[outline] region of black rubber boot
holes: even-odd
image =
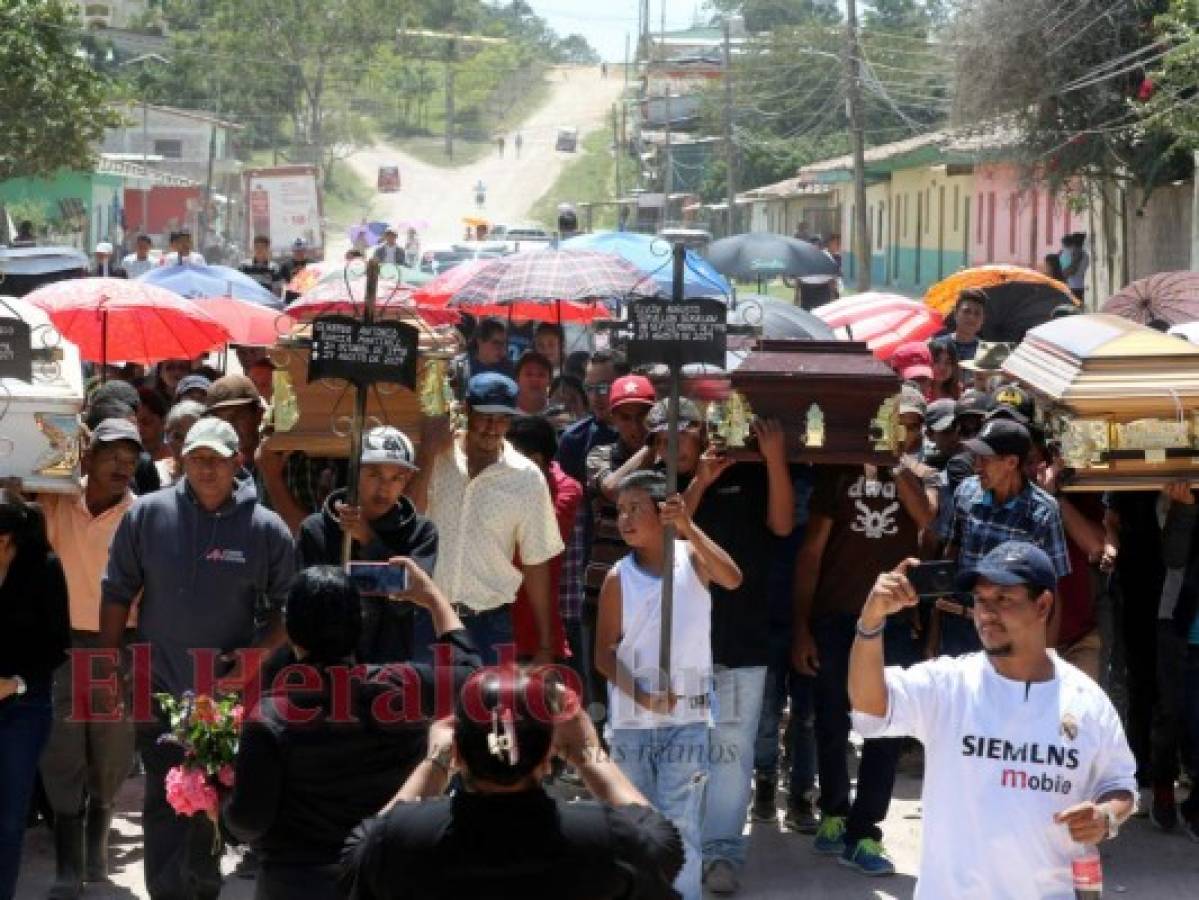
[[[761,775],[755,776],[754,797],[751,810],[751,814],[754,821],[763,822],[771,822],[777,820],[776,795],[776,783],[774,777],[768,777]]]
[[[48,900],[75,900],[81,896],[84,861],[84,823],[82,817],[57,815],[54,827],[56,862],[56,878],[53,886],[47,895]]]
[[[108,879],[108,861],[109,837],[113,813],[113,807],[89,802],[86,823],[86,855],[85,882],[102,882]]]

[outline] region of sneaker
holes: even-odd
[[[820,820],[817,814],[815,806],[809,797],[803,796],[788,802],[784,823],[787,829],[794,832],[804,834],[816,834],[820,824]]]
[[[845,838],[846,826],[846,817],[840,816],[826,816],[821,819],[816,834],[813,846],[815,852],[825,855],[842,855],[846,850]]]
[[[857,841],[853,848],[847,847],[840,857],[839,862],[843,865],[856,869],[864,874],[871,876],[886,876],[895,874],[895,866],[887,855],[883,845],[878,841],[867,837]]]
[[[728,860],[716,860],[707,867],[705,871],[703,881],[708,891],[715,894],[722,894],[727,895],[736,893],[740,887],[739,879],[733,866]]]
[[[1162,784],[1154,787],[1153,792],[1153,798],[1149,813],[1150,820],[1159,829],[1167,832],[1175,830],[1178,820],[1178,816],[1173,785]]]
[[[773,822],[777,820],[776,796],[776,787],[774,779],[769,777],[756,777],[755,782],[753,803],[751,809],[751,816],[754,822]]]

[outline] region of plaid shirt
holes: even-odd
[[[970,476],[960,484],[954,496],[953,520],[950,526],[950,543],[957,548],[959,569],[965,571],[973,568],[987,552],[1006,541],[1024,541],[1036,545],[1048,555],[1059,578],[1068,575],[1071,570],[1059,506],[1053,497],[1037,485],[1027,482],[1022,490],[1001,506],[996,506],[991,492],[982,489],[978,476]]]
[[[564,620],[577,620],[581,618],[584,599],[584,575],[588,545],[587,536],[590,512],[585,503],[580,505],[563,557],[559,590],[560,612]]]

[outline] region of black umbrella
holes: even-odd
[[[814,340],[837,340],[836,335],[832,328],[812,313],[787,301],[762,295],[739,295],[735,304],[729,313],[728,320],[730,324],[747,325],[760,330],[760,337],[770,339]]]
[[[839,273],[836,261],[822,250],[807,242],[786,236],[772,233],[747,233],[720,239],[710,245],[706,254],[710,263],[724,276],[744,280],[762,279],[778,276],[807,277],[822,276],[836,277]]]
[[[1055,309],[1067,302],[1063,297],[1062,292],[1051,284],[1012,281],[981,289],[986,297],[986,319],[979,338],[992,342],[1019,343],[1028,330],[1051,320]]]

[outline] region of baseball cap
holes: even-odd
[[[106,254],[111,255],[114,249],[112,243],[105,241],[101,241],[96,244],[94,252],[98,254]]]
[[[516,382],[501,373],[489,372],[476,375],[469,380],[465,396],[465,402],[473,411],[486,414],[510,415],[514,416],[518,414],[516,407],[518,388]]]
[[[197,420],[187,433],[182,452],[185,456],[198,448],[208,448],[227,459],[235,455],[240,447],[237,434],[232,425],[219,418],[207,416]]]
[[[1058,580],[1056,572],[1049,557],[1043,550],[1031,543],[1020,541],[1008,541],[998,545],[989,552],[971,569],[960,574],[958,584],[964,590],[971,590],[980,578],[998,585],[1011,586],[1024,584],[1043,590],[1054,590]]]
[[[399,236],[399,231],[396,226],[392,225],[387,225],[384,230],[383,234],[385,235],[389,233]]]
[[[643,375],[627,375],[618,378],[612,383],[609,393],[609,409],[615,409],[623,405],[635,404],[645,406],[652,406],[656,399],[656,393],[651,381]]]
[[[250,404],[264,405],[261,396],[252,381],[246,375],[224,375],[210,384],[205,402],[208,411]]]
[[[1020,385],[1013,383],[998,386],[989,397],[990,409],[987,418],[1005,417],[1013,419],[1027,426],[1035,416],[1035,404],[1031,396]]]
[[[301,237],[294,240],[292,246],[293,249],[307,249],[307,243],[304,238]]]
[[[905,384],[901,389],[898,410],[898,414],[911,413],[918,413],[922,418],[926,416],[926,400],[919,390],[914,386]]]
[[[985,416],[990,409],[990,403],[989,396],[980,391],[968,390],[963,392],[955,407],[955,418],[975,415],[981,417]]]
[[[957,413],[957,403],[951,399],[939,399],[928,405],[925,414],[926,426],[934,432],[940,432],[949,429],[954,423]]]
[[[109,418],[101,421],[92,432],[91,440],[92,444],[111,443],[126,441],[134,443],[139,449],[144,448],[136,425],[126,419],[114,418]]]
[[[964,442],[964,446],[978,457],[1007,456],[1016,456],[1022,459],[1026,457],[1031,448],[1032,441],[1028,429],[1018,422],[1002,418],[992,418],[987,421],[977,437]]]
[[[960,365],[964,369],[971,371],[999,371],[1013,349],[1013,345],[1004,343],[980,341],[976,354],[973,359],[962,361]]]
[[[197,374],[190,374],[180,379],[177,384],[175,394],[176,398],[182,397],[187,392],[193,390],[202,390],[207,394],[213,384],[207,377]]]
[[[910,380],[916,378],[932,378],[933,374],[931,354],[926,344],[922,342],[911,342],[899,346],[890,360],[891,367],[905,380]]]
[[[669,420],[669,401],[659,401],[653,405],[647,418],[646,425],[650,433],[661,431],[668,428]],[[695,403],[687,398],[680,398],[678,410],[679,428],[691,425],[700,425],[704,423],[704,419]]]
[[[396,428],[388,426],[381,426],[372,429],[363,436],[363,446],[360,461],[362,465],[379,464],[394,464],[413,469],[417,468],[414,462],[415,454],[412,442],[403,432]]]

